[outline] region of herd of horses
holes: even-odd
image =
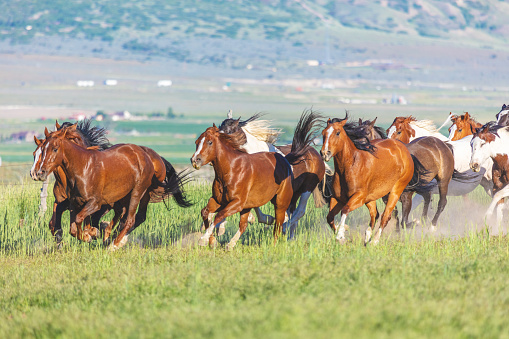
[[[308,200],[313,193],[316,208],[329,205],[327,221],[340,243],[345,242],[346,218],[350,212],[365,204],[369,211],[370,222],[365,234],[365,243],[377,243],[392,215],[396,216],[398,229],[400,222],[395,208],[398,201],[402,202],[401,223],[410,226],[409,215],[411,210],[424,201],[422,218],[426,220],[432,194],[439,194],[438,208],[431,222],[431,231],[435,230],[439,218],[447,203],[447,196],[468,194],[480,184],[493,199],[486,214],[490,217],[497,208],[497,222],[502,221],[505,204],[505,197],[509,196],[509,106],[503,105],[495,120],[481,125],[467,113],[459,116],[450,114],[445,123],[438,129],[428,120],[417,120],[412,117],[397,117],[386,131],[375,125],[377,119],[354,122],[347,117],[324,120],[320,114],[307,109],[299,118],[291,145],[275,146],[281,131],[273,128],[258,114],[246,120],[233,119],[231,111],[220,125],[207,128],[196,140],[196,150],[190,160],[196,170],[210,163],[216,175],[212,184],[212,195],[201,212],[204,232],[198,244],[213,246],[217,243],[216,236],[224,234],[226,217],[240,213],[239,230],[225,247],[232,250],[253,218],[253,209],[259,222],[274,226],[274,240],[282,233],[293,239],[300,218],[304,215]],[[130,233],[146,220],[147,207],[150,202],[166,202],[171,196],[182,209],[192,205],[185,192],[185,184],[192,179],[189,170],[177,172],[171,164],[150,148],[131,144],[110,145],[104,128],[92,127],[89,120],[76,123],[55,124],[55,131],[44,130],[45,139],[35,138],[34,162],[30,172],[32,179],[44,181],[52,172],[55,176],[53,213],[49,226],[57,244],[62,244],[62,212],[70,210],[70,234],[85,243],[101,237],[108,249],[113,251],[125,245]],[[376,203],[381,197],[385,204],[377,234],[371,239],[379,216]],[[274,216],[263,214],[259,208],[270,201],[274,207]],[[322,145],[319,153],[312,145],[321,131]],[[113,220],[101,223],[101,218],[110,210],[114,211]],[[442,135],[438,130],[450,122],[449,137]],[[340,223],[335,223],[335,216],[341,212]],[[326,163],[332,159],[334,164],[334,171]]]

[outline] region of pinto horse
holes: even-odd
[[[67,183],[65,175],[62,169],[59,167],[54,170],[55,183],[53,188],[53,192],[55,199],[53,209],[53,213],[49,223],[50,230],[58,246],[62,241],[61,217],[63,212],[69,209],[69,200],[67,194]],[[71,140],[79,145],[87,148],[92,147],[102,151],[110,147],[111,145],[106,137],[106,129],[94,126],[92,128],[90,119],[86,119],[77,123],[76,128],[76,133],[77,137]],[[84,230],[85,237],[90,240],[97,237],[99,233],[98,228],[99,221],[105,211],[102,213],[97,213],[93,215],[90,222],[88,222]],[[34,140],[37,146],[34,152],[34,162],[30,174],[33,179],[35,176],[34,169],[37,163],[41,161],[41,147],[45,140],[40,140],[34,136]],[[74,125],[69,122],[64,122],[61,126],[57,121],[55,127],[57,131]],[[45,135],[49,134],[46,128]],[[73,231],[71,234],[76,235]]]
[[[472,154],[470,164],[471,168],[475,171],[480,171],[481,164],[485,162],[487,158],[493,159],[493,171],[492,169],[494,188],[493,186],[494,196],[486,214],[489,218],[493,214],[493,210],[497,207],[497,220],[499,224],[502,221],[503,215],[504,202],[509,181],[509,127],[497,126],[493,121],[481,127],[474,135],[471,142]]]
[[[245,138],[239,138],[239,134],[229,134],[223,133],[214,125],[201,134],[196,141],[196,150],[191,159],[192,166],[197,169],[209,163],[214,167],[215,176],[212,188],[212,196],[201,212],[203,221],[205,225],[205,234],[200,238],[199,245],[214,245],[215,239],[212,235],[215,225],[233,214],[240,213],[239,230],[227,245],[227,249],[232,249],[246,229],[250,210],[263,205],[271,201],[275,209],[274,239],[276,240],[287,215],[287,211],[292,201],[293,193],[292,179],[293,181],[292,167],[305,159],[307,147],[312,140],[311,132],[320,117],[313,112],[303,113],[296,128],[291,152],[285,156],[275,152],[260,152],[252,154],[246,153],[242,146],[245,142]],[[209,213],[217,213],[211,226],[209,222]]]
[[[292,182],[293,190],[293,197],[288,212],[290,220],[283,225],[283,233],[285,234],[289,224],[289,238],[293,239],[299,221],[305,214],[308,199],[312,192],[315,203],[315,207],[320,208],[326,203],[319,189],[318,185],[325,177],[327,166],[322,159],[319,153],[312,147],[308,145],[304,160],[296,164],[292,167],[294,178]],[[278,135],[280,131],[269,127],[268,121],[262,120],[256,120],[260,117],[259,113],[246,120],[233,119],[231,115],[220,124],[219,130],[227,134],[238,134],[238,138],[245,136],[246,141],[241,147],[248,153],[275,151],[285,155],[291,153],[291,145],[279,146],[274,146],[269,136]],[[269,224],[273,223],[273,218],[262,213],[259,208],[255,208],[259,222],[263,222]]]
[[[326,162],[333,158],[335,169],[332,188],[333,194],[331,199],[327,221],[334,232],[338,232],[336,238],[340,242],[345,242],[345,224],[346,218],[350,212],[365,204],[369,211],[371,219],[365,235],[365,244],[369,243],[376,222],[379,216],[376,206],[376,200],[385,196],[389,195],[382,217],[379,230],[373,242],[378,243],[382,232],[390,219],[393,210],[401,194],[414,176],[414,162],[411,155],[403,143],[390,139],[383,139],[370,142],[361,137],[359,128],[351,132],[344,129],[348,116],[343,119],[336,118],[327,120],[327,125],[323,132],[323,145],[320,153]],[[334,218],[341,210],[341,219],[338,230],[334,223]]]
[[[447,137],[441,134],[435,126],[432,121],[428,120],[418,120],[411,116],[406,117],[396,117],[391,125],[387,130],[387,137],[391,139],[396,139],[401,141],[404,143],[408,143],[413,140],[420,137],[425,136],[433,136],[443,141],[447,141]]]
[[[502,126],[509,126],[509,105],[503,104],[502,108],[496,116],[497,121],[497,125]]]
[[[69,127],[47,134],[44,142],[41,146],[40,161],[35,161],[33,171],[35,180],[43,180],[58,167],[62,168],[66,178],[69,195],[71,215],[71,230],[76,228],[76,237],[81,240],[87,240],[81,229],[81,224],[85,218],[100,210],[104,206],[114,207],[115,213],[114,221],[119,219],[125,214],[123,225],[116,238],[109,247],[110,250],[115,250],[125,245],[129,233],[145,220],[147,207],[151,196],[151,191],[161,188],[168,194],[182,194],[182,176],[175,174],[170,177],[168,175],[175,172],[172,166],[162,158],[156,159],[150,156],[146,148],[130,144],[121,144],[113,146],[103,151],[83,148],[71,140],[77,138],[76,124]],[[184,198],[183,207],[190,205]]]
[[[468,112],[463,115],[452,115],[450,118],[452,123],[453,123],[449,129],[449,140],[454,141],[459,140],[467,136],[475,133],[477,129],[483,125],[478,122],[470,116]]]

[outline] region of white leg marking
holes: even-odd
[[[228,250],[232,250],[235,246],[237,242],[240,238],[241,234],[239,229],[236,234],[235,234],[227,245],[226,248]]]
[[[215,228],[215,225],[209,224],[209,228],[207,229],[205,233],[199,240],[198,244],[201,246],[207,246],[209,243],[209,239],[213,232]]]
[[[342,214],[339,228],[336,236],[336,240],[339,241],[343,241],[346,239],[345,236],[345,224],[346,218],[348,214]]]
[[[372,234],[372,230],[370,226],[368,226],[367,230],[366,228],[365,237],[365,244],[367,244],[371,239]]]
[[[378,244],[381,236],[382,230],[380,227],[373,241],[373,244],[376,245]]]

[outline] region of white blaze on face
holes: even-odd
[[[387,137],[390,138],[391,138],[394,133],[396,132],[396,128],[395,126],[391,126],[388,132]]]
[[[333,126],[331,126],[327,129],[325,142],[324,149],[325,153],[327,153],[329,145],[329,141],[330,137],[334,130]]]
[[[449,134],[449,140],[451,140],[455,135],[455,133],[457,129],[457,125],[455,124],[454,123],[451,127]]]
[[[198,147],[196,151],[193,155],[192,159],[193,163],[195,161],[197,156],[199,155],[202,150],[205,139],[205,137],[203,137],[200,142]]]
[[[498,124],[503,116],[507,115],[508,113],[509,115],[509,110],[506,110],[502,111],[498,114],[497,123]]]
[[[35,179],[35,168],[41,156],[42,152],[41,148],[39,147],[36,152],[34,159],[34,162],[30,172],[32,179],[36,180]]]

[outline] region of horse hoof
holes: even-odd
[[[232,251],[235,245],[236,244],[230,244],[230,243],[226,245],[225,248],[226,251]]]
[[[256,221],[256,219],[252,213],[250,212],[248,216],[248,223],[250,224],[254,224]]]
[[[119,249],[120,248],[113,243],[111,243],[107,248],[108,252],[113,252]]]
[[[225,227],[221,224],[218,229],[217,231],[217,235],[220,236],[224,235],[225,231]]]
[[[431,233],[435,233],[437,231],[437,227],[432,225],[430,228]]]

